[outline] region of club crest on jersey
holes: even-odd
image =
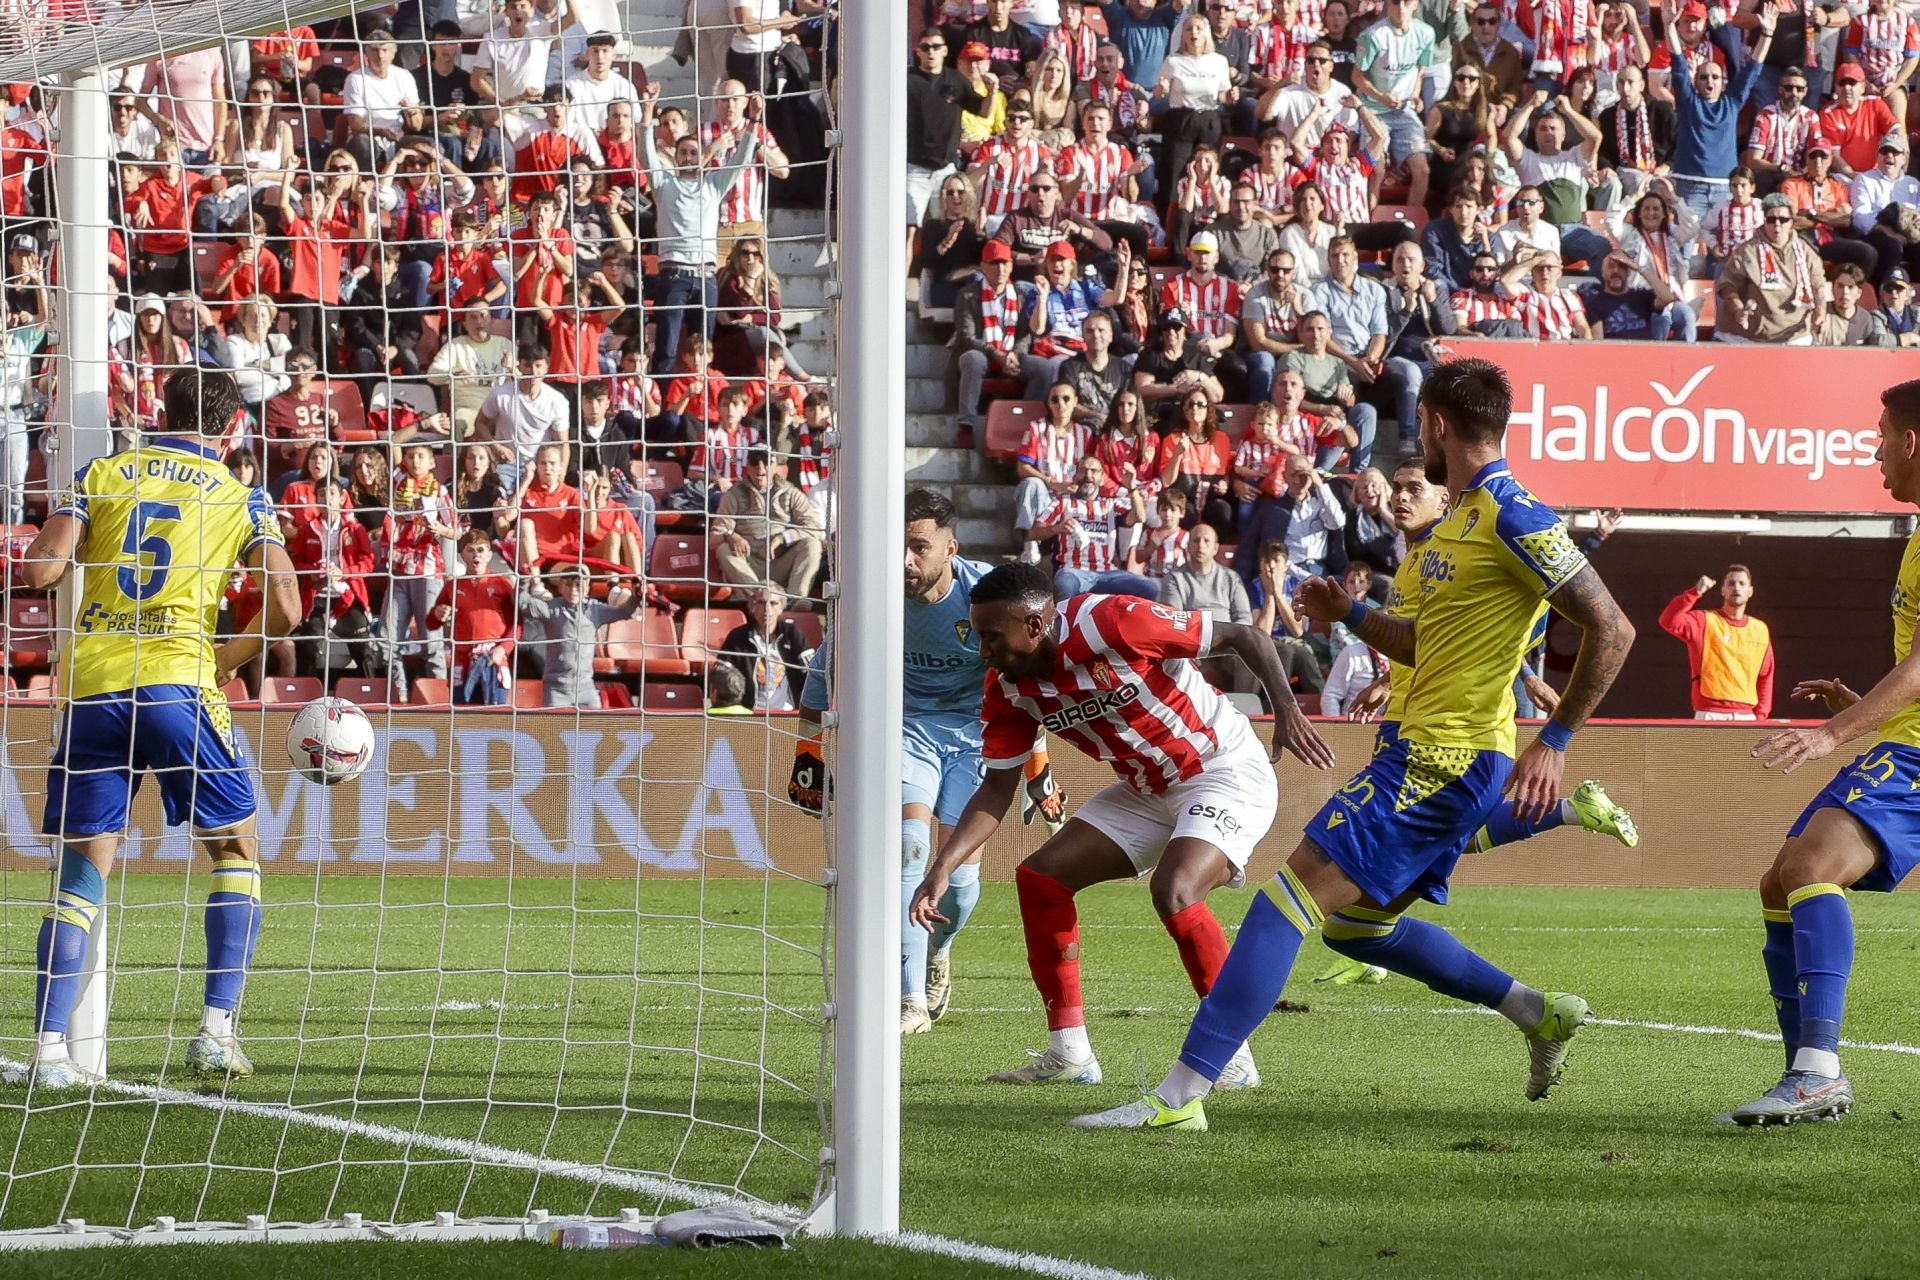
[[[1090,676],[1097,688],[1110,691],[1118,687],[1120,682],[1109,663],[1102,658],[1092,663],[1089,669]]]
[[[964,645],[970,648],[977,648],[977,638],[969,619],[962,618],[954,622],[953,627],[957,639]]]
[[[1476,526],[1481,513],[1477,508],[1467,512],[1460,535],[1463,538],[1471,534]]]

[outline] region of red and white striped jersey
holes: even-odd
[[[1033,138],[1018,144],[1009,142],[1004,134],[988,139],[975,153],[972,167],[983,170],[980,202],[983,213],[991,217],[1003,217],[1020,207],[1025,197],[1025,188],[1032,177],[1050,163],[1051,156],[1047,148]]]
[[[1559,289],[1549,295],[1529,289],[1513,300],[1514,312],[1529,336],[1538,339],[1568,339],[1576,337],[1574,318],[1584,319],[1584,307],[1578,295],[1569,289]]]
[[[1195,229],[1206,227],[1221,216],[1220,212],[1230,196],[1231,184],[1225,176],[1217,176],[1212,181],[1210,194],[1201,192],[1190,214],[1190,225]],[[1173,208],[1184,208],[1188,195],[1193,189],[1192,178],[1182,176],[1176,185],[1173,201]]]
[[[758,134],[758,148],[754,160],[744,167],[724,197],[721,205],[720,220],[722,224],[764,221],[767,185],[766,164],[762,158],[770,148],[777,149],[778,143],[763,123],[748,122],[748,126]],[[703,149],[707,149],[727,131],[719,121],[711,121],[701,126],[700,139]],[[716,167],[725,163],[724,159],[716,162]]]
[[[1204,681],[1191,660],[1207,656],[1212,650],[1213,623],[1205,610],[1178,610],[1130,596],[1080,595],[1061,603],[1055,622],[1056,659],[1051,671],[1017,679],[990,673],[983,703],[983,754],[988,768],[1014,768],[1030,756],[1038,728],[1069,741],[1092,757],[1108,762],[1122,781],[1150,795],[1202,773],[1212,759],[1252,739],[1245,717]]]
[[[1183,311],[1191,334],[1207,338],[1218,336],[1238,324],[1242,303],[1240,289],[1236,282],[1219,275],[1204,285],[1200,284],[1187,272],[1169,278],[1162,286],[1159,313],[1163,315],[1170,309],[1177,307]]]
[[[1103,148],[1095,149],[1083,141],[1059,151],[1055,167],[1057,176],[1062,182],[1078,179],[1079,183],[1069,207],[1070,211],[1090,220],[1105,221],[1121,219],[1126,211],[1114,208],[1121,198],[1120,189],[1134,159],[1130,150],[1121,143],[1110,140]]]
[[[610,413],[617,415],[625,411],[643,419],[653,415],[648,403],[653,384],[646,372],[614,373],[607,380],[610,396]]]
[[[1787,113],[1776,103],[1762,109],[1755,118],[1748,145],[1770,163],[1795,172],[1803,168],[1806,149],[1816,141],[1824,141],[1818,113],[1805,105]]]
[[[1304,58],[1307,45],[1318,39],[1317,29],[1299,20],[1290,28],[1284,27],[1277,20],[1258,25],[1252,31],[1251,54],[1252,73],[1269,79],[1294,83],[1299,82],[1304,72]]]
[[[1049,480],[1063,482],[1073,480],[1078,462],[1089,453],[1093,431],[1084,423],[1076,422],[1065,432],[1055,431],[1051,425],[1041,422],[1030,429],[1020,448],[1016,459],[1038,470]]]
[[[1283,442],[1293,445],[1297,451],[1311,456],[1319,440],[1323,420],[1317,415],[1297,414],[1290,418],[1283,418],[1279,425],[1279,437]]]
[[[1290,210],[1293,189],[1298,171],[1291,163],[1284,162],[1280,174],[1269,173],[1257,166],[1243,171],[1238,181],[1253,187],[1258,205],[1269,212],[1286,212]]]
[[[1450,304],[1463,326],[1469,327],[1482,321],[1514,318],[1515,311],[1513,302],[1498,294],[1481,294],[1469,289],[1456,290],[1451,296]]]
[[[1171,572],[1185,567],[1188,562],[1189,531],[1176,526],[1169,532],[1156,531],[1147,539],[1144,566],[1145,575],[1158,579],[1165,579]]]
[[[1887,15],[1863,14],[1856,18],[1847,34],[1846,43],[1849,50],[1856,54],[1870,84],[1885,87],[1906,59],[1920,54],[1920,35],[1912,18],[1905,12],[1896,9]]]
[[[1317,33],[1324,30],[1324,14],[1325,0],[1302,0],[1298,7],[1298,23]]]
[[[1056,537],[1056,562],[1058,567],[1105,574],[1116,567],[1115,542],[1124,517],[1131,512],[1131,499],[1118,496],[1081,497],[1076,495],[1061,495],[1038,523],[1044,525],[1059,525],[1071,520],[1077,523],[1085,536],[1083,540],[1066,533]]]
[[[1598,35],[1599,51],[1595,59],[1590,49],[1590,63],[1596,71],[1616,74],[1627,66],[1635,63],[1637,48],[1631,32],[1624,29],[1619,35],[1610,39],[1602,35]]]
[[[1332,164],[1319,157],[1312,158],[1301,170],[1301,181],[1315,181],[1326,197],[1328,220],[1343,227],[1349,224],[1366,224],[1371,220],[1372,202],[1369,179],[1374,167],[1365,157],[1355,156],[1340,164]]]
[[[1711,208],[1702,223],[1702,233],[1707,237],[1712,254],[1723,258],[1731,254],[1733,250],[1757,234],[1763,220],[1763,210],[1760,201],[1750,199],[1741,204],[1725,201]]]
[[[742,478],[748,450],[759,441],[758,431],[748,424],[730,432],[720,424],[712,424],[706,430],[702,445],[696,450],[691,469],[704,474],[710,483],[735,482]]]
[[[1235,471],[1248,471],[1263,479],[1274,464],[1287,455],[1279,441],[1267,442],[1251,435],[1237,447],[1234,461]],[[1302,451],[1311,452],[1312,440],[1310,435],[1303,444],[1297,440],[1293,442]]]
[[[1060,49],[1066,56],[1072,75],[1073,82],[1077,84],[1089,81],[1097,74],[1096,59],[1100,38],[1084,21],[1077,31],[1069,31],[1064,24],[1054,27],[1048,34],[1043,44],[1043,49]]]

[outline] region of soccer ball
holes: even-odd
[[[288,730],[287,749],[296,771],[315,784],[331,786],[358,778],[373,759],[375,738],[371,723],[359,707],[341,698],[323,697],[306,704],[294,716]]]

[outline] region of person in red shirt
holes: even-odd
[[[1213,889],[1244,881],[1244,866],[1278,812],[1278,790],[1271,761],[1287,751],[1323,770],[1334,756],[1299,708],[1269,638],[1249,625],[1215,621],[1206,611],[1172,610],[1125,596],[1078,595],[1056,605],[1051,576],[1035,565],[1009,563],[983,576],[972,588],[971,623],[989,667],[981,716],[986,775],[953,834],[936,853],[909,906],[910,925],[925,928],[944,921],[939,907],[953,870],[978,852],[998,826],[1043,728],[1113,766],[1118,779],[1082,805],[1069,825],[1019,866],[1015,875],[1031,975],[1043,999],[1050,1039],[1045,1053],[992,1079],[1005,1083],[1100,1082],[1101,1072],[1088,1038],[1081,993],[1076,893],[1102,881],[1149,874],[1152,902],[1197,992],[1208,993],[1227,958],[1227,942],[1205,899]],[[1216,653],[1240,655],[1276,708],[1271,753],[1239,710],[1205,682],[1191,660]],[[1242,1088],[1257,1082],[1255,1066],[1242,1044],[1226,1070]]]
[[[286,549],[300,580],[302,622],[294,632],[299,674],[324,678],[335,664],[330,651],[335,643],[343,643],[360,674],[374,676],[369,616],[371,606],[367,583],[376,568],[372,545],[365,527],[346,513],[344,484],[330,475],[314,483],[318,510],[296,530]]]
[[[551,305],[559,303],[564,295],[564,282],[575,274],[575,248],[571,234],[560,225],[558,196],[551,190],[534,193],[528,202],[527,225],[512,232],[509,245],[511,270],[514,278],[514,307],[530,311],[542,302]]]
[[[451,235],[448,250],[434,262],[427,286],[429,298],[455,312],[461,312],[474,301],[483,301],[491,306],[500,303],[507,294],[506,282],[498,275],[492,247],[481,243],[483,224],[478,214],[470,209],[460,209],[451,216]]]
[[[530,481],[518,497],[517,542],[520,572],[533,572],[546,559],[579,559],[587,546],[599,542],[600,533],[596,523],[590,521],[582,492],[564,481],[566,462],[563,447],[557,444],[545,444],[537,451]]]
[[[1846,175],[1870,171],[1876,166],[1879,141],[1887,131],[1898,127],[1898,122],[1884,101],[1865,93],[1865,72],[1857,62],[1842,62],[1834,71],[1834,100],[1820,112],[1821,133],[1837,150],[1833,165],[1835,172]]]
[[[634,105],[626,99],[619,99],[607,104],[605,126],[597,136],[603,155],[601,170],[607,174],[609,185],[616,188],[625,188],[630,193],[644,183],[644,175],[638,160]]]
[[[165,294],[187,291],[193,280],[189,252],[190,203],[187,188],[181,174],[178,144],[165,138],[156,146],[153,161],[139,171],[144,175],[138,186],[124,195],[126,225],[135,232],[135,256],[132,276],[135,292]]]
[[[555,192],[566,182],[571,163],[575,157],[584,157],[597,164],[601,158],[584,146],[569,128],[568,115],[569,106],[564,89],[556,86],[547,90],[544,100],[545,122],[528,135],[513,155],[512,196],[517,201],[529,200],[536,192]]]
[[[588,298],[577,276],[566,281],[561,304],[536,306],[535,313],[545,325],[550,354],[549,383],[559,384],[567,395],[582,380],[601,376],[599,359],[602,341],[609,326],[619,318],[625,302],[601,271],[594,271],[583,284],[598,297]]]
[[[209,304],[226,304],[213,308],[223,323],[231,324],[237,311],[236,302],[259,294],[275,295],[281,292],[282,274],[279,259],[267,246],[267,223],[261,215],[251,214],[247,234],[241,238],[236,252],[223,266],[202,294]]]
[[[1715,586],[1715,579],[1702,575],[1691,590],[1682,591],[1665,606],[1659,618],[1661,627],[1687,645],[1691,684],[1691,698],[1695,720],[1763,720],[1770,717],[1773,702],[1774,656],[1768,624],[1748,615],[1747,608],[1753,594],[1752,572],[1744,564],[1730,564],[1720,581],[1721,607],[1711,611],[1693,607]]]
[[[318,439],[308,446],[300,460],[298,469],[281,490],[275,504],[285,536],[289,539],[310,519],[319,514],[317,486],[322,479],[337,475],[338,455],[333,446],[324,439]]]
[[[637,580],[644,578],[646,568],[644,538],[638,522],[628,506],[612,497],[612,483],[607,471],[588,469],[581,473],[581,485],[587,523],[592,526],[592,537],[586,542],[585,551],[590,557],[620,565]]]
[[[454,701],[462,704],[504,703],[512,684],[511,658],[515,628],[517,584],[512,574],[495,571],[492,539],[484,530],[471,528],[459,539],[458,552],[466,571],[464,575],[447,579],[429,618],[433,625],[444,632],[451,625],[451,682]],[[503,695],[493,699],[483,695],[489,682],[475,679],[474,663],[486,664],[497,677],[490,684]]]
[[[719,421],[721,414],[721,401],[730,384],[725,376],[710,369],[711,346],[702,335],[690,334],[682,341],[679,371],[667,383],[661,394],[662,416],[675,441],[697,440],[703,427]]]
[[[254,39],[251,43],[251,72],[253,76],[271,77],[289,97],[296,93],[301,85],[308,81],[319,53],[319,45],[313,27],[303,25],[272,35]]]

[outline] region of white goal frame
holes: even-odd
[[[837,637],[829,748],[836,789],[824,824],[834,939],[828,953],[832,982],[831,1148],[821,1154],[830,1176],[824,1198],[804,1225],[810,1232],[889,1236],[899,1231],[899,945],[901,665],[904,605],[899,564],[905,465],[905,203],[907,7],[896,0],[852,0],[842,9],[838,124],[827,143],[839,160],[837,242],[838,364],[841,488],[832,586]],[[269,21],[241,16],[219,0],[149,3],[115,8],[91,24],[26,19],[0,34],[0,81],[31,81],[58,70],[59,122],[56,175],[60,222],[60,422],[71,424],[51,467],[61,477],[112,451],[105,335],[114,295],[108,272],[107,66],[181,53],[352,11],[358,5],[332,0],[278,7]],[[37,1231],[3,1233],[0,1247],[238,1240],[540,1238],[548,1224],[537,1210],[525,1219],[386,1224],[349,1219],[316,1224],[187,1224],[164,1218],[141,1230],[91,1228],[79,1220]],[[82,1063],[104,1072],[109,985],[103,945],[111,930],[104,917],[92,933],[92,974],[75,1012],[72,1045]],[[71,634],[71,601],[62,597],[62,634]]]

